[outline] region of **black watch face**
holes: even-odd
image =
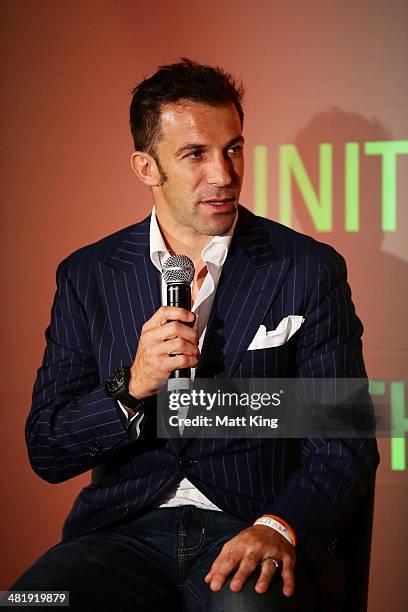
[[[115,393],[121,389],[125,383],[126,372],[125,368],[121,367],[116,370],[107,380],[106,386],[109,393]]]

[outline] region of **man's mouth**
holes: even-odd
[[[235,202],[237,200],[233,197],[228,198],[214,199],[205,200],[201,203],[216,207],[227,207],[231,204]]]

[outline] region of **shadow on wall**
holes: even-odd
[[[294,217],[299,222],[299,230],[333,246],[344,256],[347,263],[354,304],[365,329],[363,340],[366,365],[369,377],[379,379],[392,379],[405,378],[408,367],[408,343],[406,335],[401,333],[402,323],[408,311],[408,264],[403,260],[382,250],[383,233],[381,223],[382,189],[382,160],[380,155],[366,155],[364,148],[366,142],[393,140],[390,135],[377,119],[370,120],[361,115],[335,108],[313,116],[306,127],[299,131],[294,142],[317,195],[319,198],[319,144],[332,143],[332,191],[333,223],[331,232],[318,232],[296,181],[292,181],[292,190]],[[350,142],[359,144],[357,156],[359,188],[357,192],[359,199],[359,231],[345,231],[345,173],[346,169],[345,154],[345,144]],[[397,228],[398,232],[398,213],[397,209]]]

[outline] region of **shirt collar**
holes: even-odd
[[[158,224],[154,205],[151,213],[150,232],[150,238],[149,242],[150,248],[150,258],[152,262],[161,274],[162,270],[162,264],[170,255],[170,254],[165,243]]]
[[[219,268],[224,264],[232,238],[237,221],[238,215],[238,211],[235,217],[234,222],[230,229],[226,234],[214,236],[209,243],[203,249],[201,255],[203,260],[206,264],[210,263]],[[170,255],[159,227],[155,210],[155,206],[153,206],[150,225],[150,241],[149,239],[151,261],[160,272],[162,271],[162,264]]]

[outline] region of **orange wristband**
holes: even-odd
[[[295,532],[291,526],[281,518],[275,515],[268,514],[264,514],[263,517],[267,517],[277,521],[282,525],[285,527],[289,534],[292,541],[293,546],[296,546],[296,542],[297,540]]]

